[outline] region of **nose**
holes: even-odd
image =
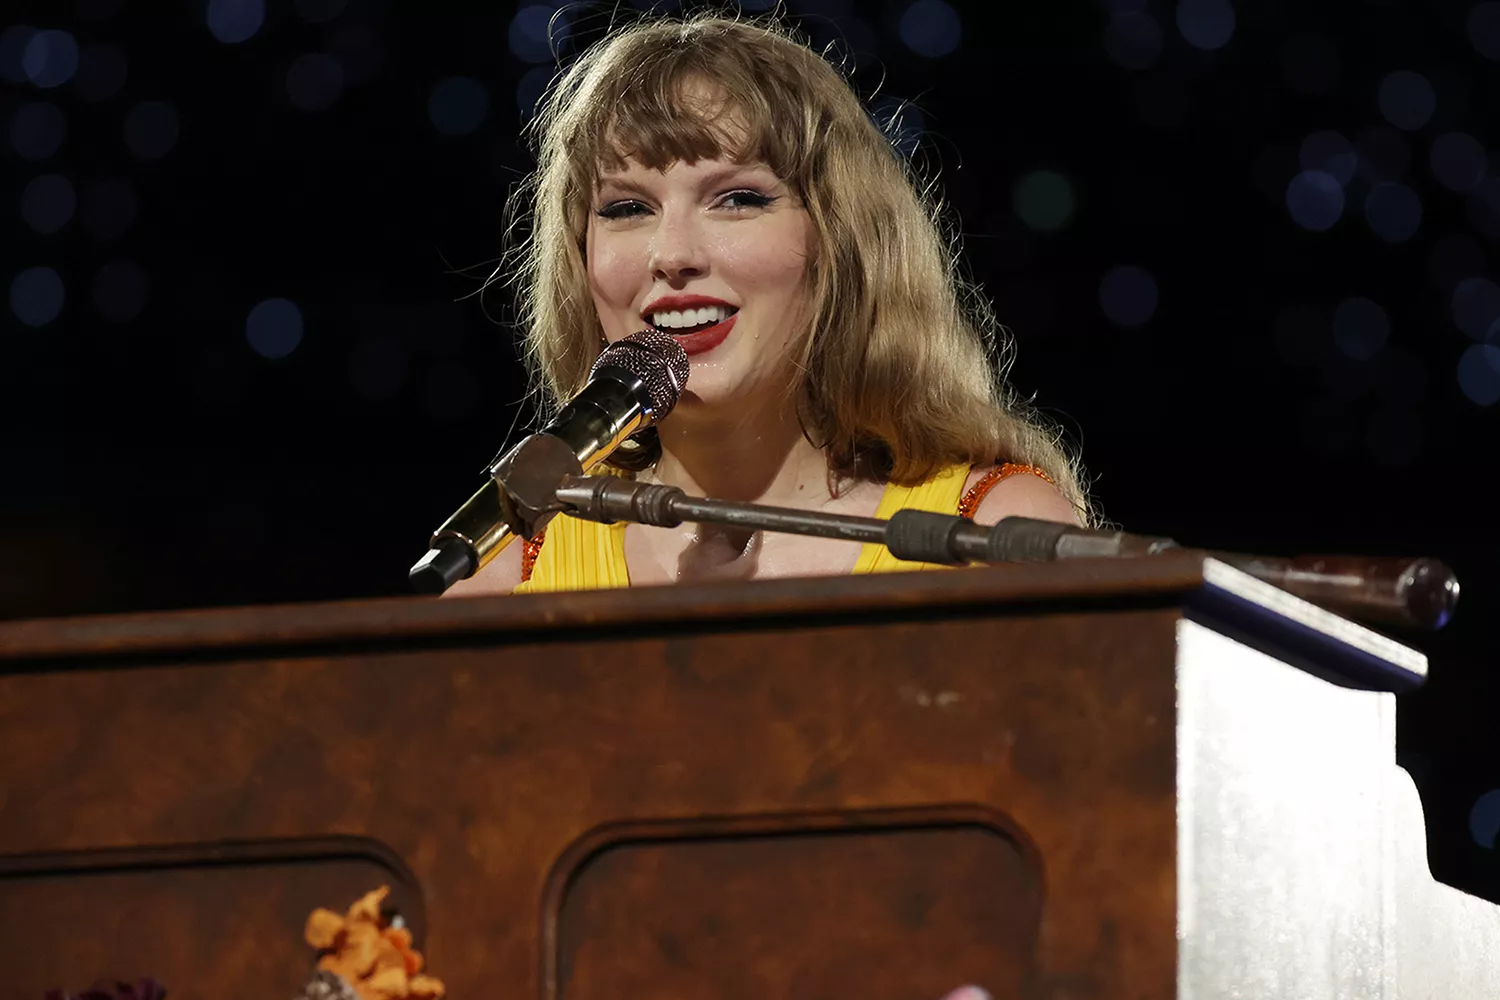
[[[702,234],[693,220],[675,212],[664,213],[651,241],[649,259],[649,266],[655,279],[672,284],[679,284],[690,278],[699,277],[706,273],[707,264],[703,248]]]

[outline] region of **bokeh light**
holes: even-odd
[[[118,259],[107,264],[96,273],[92,285],[92,300],[95,308],[101,317],[111,322],[124,323],[135,319],[145,306],[148,296],[148,280],[145,271],[134,261],[127,259]]]
[[[303,316],[299,308],[290,300],[280,297],[263,300],[250,310],[245,325],[245,337],[252,350],[262,357],[273,360],[285,358],[298,348],[303,338],[304,330]]]
[[[1141,326],[1152,318],[1158,305],[1158,288],[1155,278],[1143,268],[1131,265],[1113,267],[1103,276],[1099,291],[1099,299],[1102,310],[1110,321],[1121,327],[1132,328]]]
[[[1296,224],[1309,231],[1320,232],[1330,229],[1341,217],[1344,207],[1344,192],[1337,178],[1327,172],[1304,170],[1293,177],[1286,190],[1286,206]]]
[[[1476,798],[1470,810],[1468,820],[1469,831],[1474,842],[1480,847],[1491,850],[1495,849],[1500,838],[1500,787],[1486,791]],[[1487,6],[1500,7],[1500,4],[1491,4]]]
[[[1065,227],[1071,220],[1075,211],[1075,199],[1072,185],[1063,174],[1050,170],[1036,170],[1020,178],[1014,189],[1013,203],[1016,213],[1029,228],[1042,232],[1055,232]]]
[[[1451,298],[1451,313],[1454,323],[1463,333],[1476,340],[1486,340],[1495,339],[1496,326],[1500,321],[1500,287],[1486,277],[1475,277],[1462,280],[1456,287]]]
[[[1464,396],[1479,407],[1490,407],[1500,400],[1500,347],[1490,344],[1475,344],[1467,348],[1461,356],[1457,368],[1457,381]]]
[[[1299,150],[1299,164],[1304,171],[1319,171],[1332,175],[1342,184],[1347,184],[1352,178],[1358,163],[1358,155],[1352,143],[1338,131],[1325,130],[1310,134],[1303,141]]]
[[[1343,300],[1335,309],[1333,319],[1333,335],[1335,344],[1346,357],[1358,361],[1369,361],[1376,357],[1389,339],[1390,325],[1386,312],[1379,304],[1367,298],[1357,297]]]
[[[1431,119],[1436,109],[1436,93],[1431,83],[1424,75],[1411,71],[1404,70],[1391,73],[1383,78],[1378,88],[1377,97],[1379,108],[1384,118],[1394,127],[1407,131],[1417,130],[1425,126]]]
[[[1469,12],[1466,21],[1467,35],[1475,50],[1487,59],[1500,61],[1500,3],[1492,0],[1473,5]]]
[[[124,51],[117,46],[106,42],[84,46],[80,53],[78,70],[74,77],[74,90],[83,100],[94,103],[105,101],[115,96],[124,85],[128,76],[128,63]]]
[[[135,221],[137,210],[136,196],[129,182],[122,179],[103,179],[85,188],[80,198],[79,214],[81,223],[97,240],[107,241],[119,238]]]
[[[1176,10],[1176,20],[1178,28],[1183,37],[1190,45],[1203,50],[1216,50],[1228,43],[1234,33],[1236,21],[1233,8],[1227,0],[1179,0]]]
[[[133,107],[126,115],[124,125],[125,143],[138,159],[149,161],[160,159],[168,154],[176,144],[180,131],[180,122],[176,110],[162,101],[144,101]]]
[[[344,74],[341,62],[330,55],[322,53],[306,53],[295,59],[286,72],[286,87],[288,98],[293,106],[304,111],[322,111],[332,106],[338,99],[344,89]]]
[[[1416,193],[1406,185],[1398,183],[1384,183],[1374,187],[1368,195],[1365,205],[1365,217],[1372,231],[1383,240],[1389,243],[1402,243],[1414,236],[1420,227],[1423,216],[1422,204]]]
[[[1328,95],[1338,81],[1341,69],[1338,53],[1332,42],[1320,35],[1302,34],[1287,39],[1281,44],[1280,53],[1283,78],[1291,89],[1312,96]]]
[[[64,176],[57,174],[45,174],[32,179],[22,191],[20,202],[20,214],[33,231],[43,235],[49,235],[58,231],[72,219],[76,208],[76,194],[72,183]]]
[[[47,267],[32,267],[22,271],[15,276],[10,284],[9,299],[11,311],[21,323],[33,327],[42,327],[56,319],[61,312],[65,299],[65,291],[62,279],[56,271]]]
[[[33,102],[21,105],[11,117],[9,136],[12,149],[25,160],[38,161],[51,157],[61,146],[67,131],[66,121],[61,110],[55,105],[48,102]]]
[[[22,57],[22,65],[28,79],[38,88],[49,89],[62,85],[72,79],[79,66],[79,48],[73,35],[63,30],[45,30],[37,32],[29,38]]]
[[[1106,52],[1117,65],[1130,70],[1144,70],[1155,63],[1163,48],[1163,33],[1155,18],[1143,10],[1128,10],[1112,14],[1106,28],[1104,42]]]
[[[209,0],[206,10],[205,20],[210,31],[218,41],[227,44],[238,44],[247,41],[258,33],[263,24],[265,16],[265,0]]]
[[[948,55],[955,51],[961,42],[962,26],[958,12],[944,0],[915,0],[901,16],[898,28],[902,42],[914,53],[929,58],[936,58]]]
[[[568,36],[571,25],[570,15],[566,9],[558,10],[548,6],[534,4],[521,7],[511,21],[508,34],[509,47],[514,55],[525,62],[536,64],[554,62],[554,52]]]
[[[460,136],[472,133],[483,123],[488,112],[489,100],[487,91],[479,81],[466,77],[451,77],[441,81],[434,86],[429,96],[428,113],[431,123],[439,133],[450,136]]]
[[[1429,164],[1434,177],[1445,187],[1456,192],[1466,192],[1472,190],[1483,178],[1487,165],[1487,155],[1485,149],[1475,137],[1465,132],[1451,132],[1439,136],[1434,140],[1430,151]]]

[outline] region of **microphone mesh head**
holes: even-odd
[[[603,366],[620,367],[632,373],[644,383],[652,401],[651,423],[658,423],[672,410],[686,386],[690,369],[689,360],[682,346],[670,335],[649,328],[630,335],[610,346],[598,357],[591,371],[591,378]]]

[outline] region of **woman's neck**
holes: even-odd
[[[649,479],[682,489],[690,494],[728,500],[810,508],[825,504],[832,495],[826,454],[808,441],[791,408],[748,408],[734,415],[683,407],[658,429],[663,452]]]

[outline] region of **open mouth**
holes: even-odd
[[[674,336],[685,337],[711,329],[735,315],[739,311],[737,307],[721,306],[716,305],[677,311],[650,313],[646,318],[653,328]]]

